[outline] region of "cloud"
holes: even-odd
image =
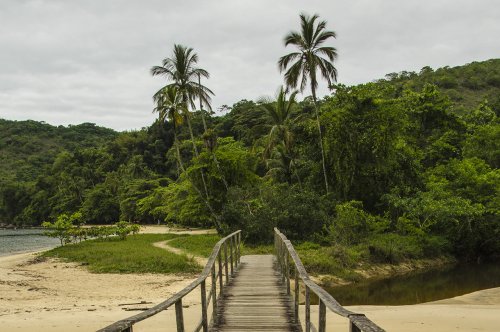
[[[244,1],[229,0],[209,1],[141,1],[109,0],[105,1],[19,0],[0,2],[0,46],[0,117],[11,119],[33,119],[55,124],[92,122],[120,130],[138,128],[149,125],[153,120],[151,95],[165,83],[160,77],[150,77],[149,69],[171,54],[173,43],[179,43],[193,47],[200,57],[199,65],[211,73],[210,81],[203,82],[217,94],[213,99],[213,109],[223,104],[232,104],[242,99],[255,99],[264,95],[273,95],[282,80],[276,65],[277,58],[292,50],[284,48],[282,39],[287,32],[299,29],[298,13],[317,13],[328,22],[328,28],[337,31],[338,39],[332,42],[340,54],[336,65],[341,83],[353,84],[370,81],[401,70],[417,70],[426,65],[435,67],[448,65],[452,66],[497,57],[500,50],[498,41],[500,9],[495,0],[469,1],[464,0],[404,1],[393,0],[317,1],[279,0],[271,2],[262,0]],[[324,83],[320,86],[319,95],[328,93]]]

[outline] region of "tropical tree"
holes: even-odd
[[[200,77],[209,78],[209,73],[204,69],[195,67],[198,61],[198,55],[190,48],[181,45],[175,44],[173,54],[171,58],[165,58],[162,63],[162,66],[153,66],[150,73],[154,76],[160,75],[166,77],[166,79],[173,82],[165,86],[175,86],[182,97],[182,101],[185,103],[186,109],[191,106],[194,110],[195,106],[194,102],[196,97],[200,99],[200,106],[204,104],[210,111],[211,95],[214,95],[212,91],[200,83]],[[198,155],[198,149],[197,149],[191,124],[189,112],[185,112],[186,123],[187,122],[191,137],[195,154]]]
[[[301,32],[291,31],[284,39],[285,47],[289,45],[297,47],[298,51],[287,54],[279,59],[278,64],[280,72],[285,71],[284,77],[287,87],[292,88],[298,88],[302,92],[309,81],[312,95],[314,102],[322,159],[323,172],[326,192],[329,192],[322,135],[316,92],[318,86],[317,73],[318,69],[321,76],[327,80],[329,86],[336,81],[337,75],[337,71],[333,64],[337,56],[336,48],[329,46],[323,46],[324,42],[331,38],[336,38],[335,32],[326,30],[326,21],[321,21],[316,24],[316,20],[320,17],[316,14],[312,16],[300,14],[301,26]]]
[[[174,44],[174,49],[172,58],[165,58],[162,63],[162,66],[153,66],[150,73],[154,76],[159,75],[166,77],[166,79],[173,82],[164,87],[177,87],[178,91],[182,96],[182,100],[187,110],[190,105],[194,110],[195,106],[194,102],[195,98],[199,98],[202,104],[211,109],[210,103],[213,92],[205,86],[201,85],[200,80],[201,76],[209,79],[209,73],[204,69],[195,67],[198,61],[198,55],[190,48],[178,44]],[[187,111],[184,114],[190,134],[195,155],[199,156],[190,119],[190,113]],[[202,169],[202,177],[207,201],[209,197],[207,186]]]
[[[271,126],[267,139],[267,145],[264,151],[264,156],[270,175],[284,174],[287,181],[291,183],[291,177],[295,164],[295,156],[292,150],[293,136],[289,126],[289,122],[293,107],[296,103],[296,98],[297,92],[292,92],[288,100],[286,98],[286,90],[281,86],[274,101],[269,99],[263,98],[259,100],[260,106],[265,112],[269,121]],[[299,185],[301,181],[297,173],[295,172]]]
[[[286,99],[286,91],[281,87],[277,94],[276,101],[274,101],[264,98],[259,100],[260,106],[265,112],[271,124],[271,128],[268,135],[268,142],[266,150],[266,155],[270,154],[276,144],[283,143],[284,146],[288,151],[291,147],[292,135],[289,129],[288,124],[293,106],[297,103],[295,99],[297,92],[293,92],[290,96],[289,100]]]

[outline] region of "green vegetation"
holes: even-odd
[[[153,243],[172,239],[178,236],[170,234],[140,234],[127,237],[126,241],[122,241],[117,238],[104,240],[91,240],[59,247],[44,253],[42,257],[53,257],[86,265],[91,272],[100,273],[192,273],[199,272],[201,268],[191,259],[184,255],[179,255],[171,253],[163,249],[154,247]]]
[[[276,100],[241,101],[223,108],[228,114],[216,118],[210,110],[211,91],[199,81],[209,78],[208,72],[197,67],[198,55],[190,48],[175,44],[173,54],[150,72],[166,79],[166,85],[155,94],[157,120],[149,127],[139,131],[118,133],[87,125],[59,128],[33,122],[0,122],[4,126],[14,125],[22,135],[12,131],[0,136],[1,170],[6,175],[0,182],[0,223],[39,225],[45,221],[54,222],[62,215],[81,214],[81,222],[88,225],[123,221],[143,223],[163,222],[186,226],[215,227],[221,236],[240,228],[249,251],[267,250],[252,245],[271,243],[273,227],[277,227],[295,243],[311,243],[308,249],[301,248],[306,265],[318,266],[317,271],[335,271],[360,261],[396,263],[409,259],[451,255],[463,260],[478,261],[500,257],[500,88],[497,77],[500,73],[500,59],[472,63],[461,67],[433,69],[425,67],[418,73],[402,72],[374,82],[353,86],[335,84],[335,48],[328,46],[335,34],[314,16],[301,16],[301,31],[287,36],[284,44],[298,47],[298,51],[284,56],[278,62],[284,72],[286,88],[279,91]],[[69,137],[67,145],[41,150],[31,149],[29,135],[43,147],[52,146],[53,139],[42,133],[86,129],[84,134]],[[326,79],[332,94],[321,98],[315,95],[320,78]],[[303,90],[309,84],[313,96],[298,101],[294,86]],[[201,241],[188,249],[205,255],[203,245],[215,239]],[[18,146],[28,146],[17,157],[14,152]]]
[[[221,238],[219,235],[211,234],[205,235],[196,235],[181,237],[171,240],[168,244],[173,247],[181,249],[193,255],[205,257],[209,257],[211,254],[215,245]]]

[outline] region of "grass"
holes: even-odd
[[[100,273],[192,273],[199,272],[200,268],[189,255],[209,257],[216,243],[222,238],[218,235],[210,234],[183,236],[172,234],[141,234],[129,236],[124,242],[114,238],[106,240],[91,240],[56,248],[44,253],[43,257],[53,257],[86,265],[91,272]],[[335,250],[331,247],[321,247],[316,244],[306,242],[296,245],[296,249],[308,272],[312,274],[333,274],[351,280],[350,272],[351,262],[349,258],[352,253]],[[274,245],[254,245],[242,243],[242,255],[274,254]],[[153,246],[154,242],[169,240],[169,245],[185,251],[187,255],[178,255]]]
[[[215,245],[221,238],[219,235],[213,234],[205,234],[201,235],[193,235],[184,237],[180,237],[173,240],[169,241],[168,245],[185,251],[190,254],[205,257],[209,257],[212,252]]]
[[[339,248],[329,247],[321,247],[320,245],[308,242],[304,242],[295,247],[307,271],[312,274],[333,274],[346,279],[351,280],[358,278],[350,269],[353,265],[354,258],[351,252],[345,252]],[[196,235],[181,237],[174,239],[169,242],[170,246],[184,250],[188,254],[205,257],[209,257],[215,245],[221,238],[220,235]],[[242,243],[242,255],[249,255],[270,254],[274,253],[274,245],[254,245]]]
[[[194,273],[200,271],[200,267],[190,258],[185,255],[178,255],[153,246],[153,243],[181,237],[173,234],[140,234],[128,236],[126,240],[111,239],[105,240],[91,240],[56,248],[46,252],[41,256],[58,258],[72,262],[80,263],[87,266],[90,271],[96,273]]]
[[[193,255],[205,257],[209,257],[212,252],[215,245],[222,237],[218,235],[211,234],[209,235],[194,235],[187,237],[178,238],[171,241],[168,244],[173,247],[184,250],[188,253]],[[247,245],[242,242],[241,253],[243,255],[266,254],[272,254],[274,250],[273,245]]]

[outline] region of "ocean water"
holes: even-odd
[[[51,248],[55,247],[59,245],[59,240],[56,238],[51,238],[43,235],[44,230],[38,229],[19,229],[15,230],[11,229],[0,229],[0,256],[4,256],[19,253]]]

